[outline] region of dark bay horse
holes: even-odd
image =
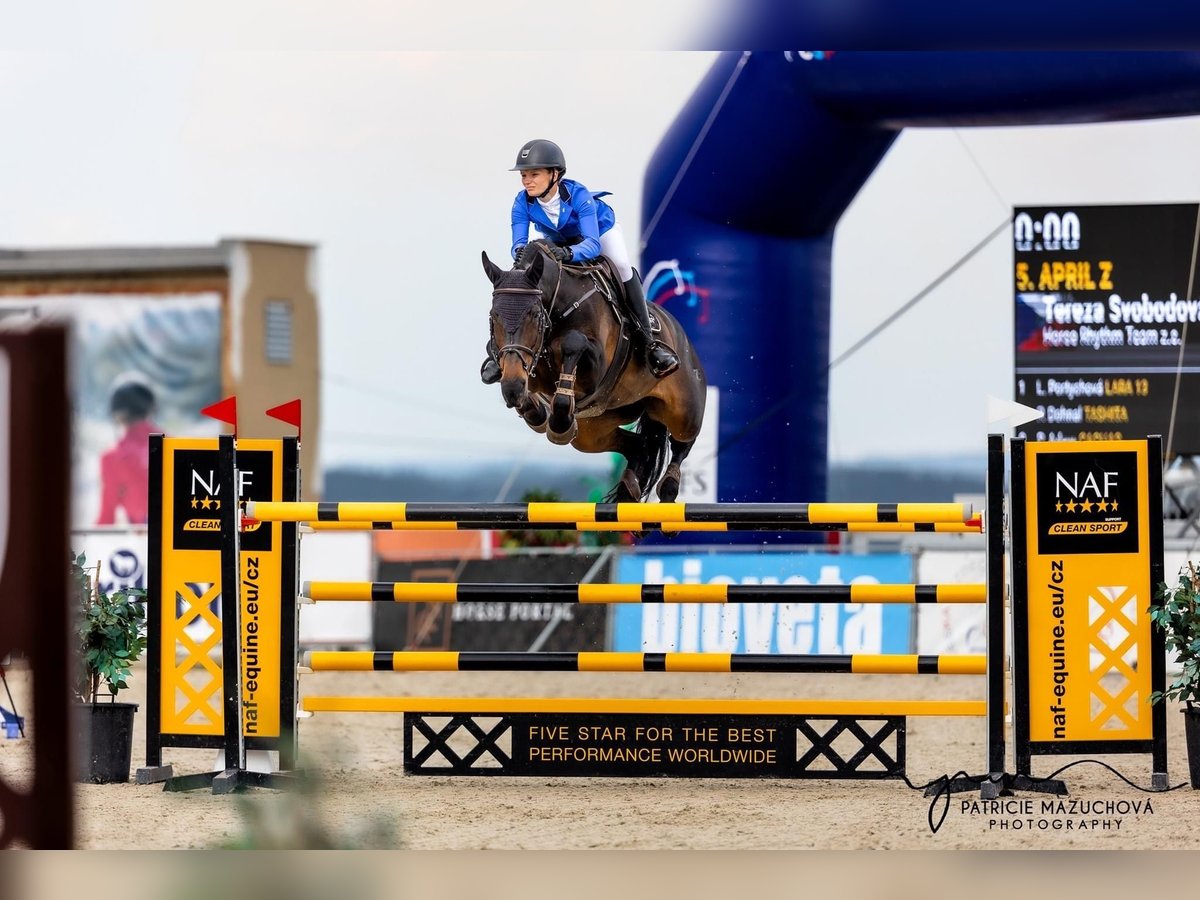
[[[563,266],[552,259],[541,242],[532,242],[512,270],[499,269],[483,252],[483,267],[494,288],[491,315],[492,334],[500,355],[502,397],[536,431],[547,434],[550,441],[592,453],[615,451],[626,457],[626,470],[607,499],[618,502],[643,501],[656,483],[659,501],[674,502],[681,480],[680,466],[692,448],[703,421],[707,382],[694,348],[679,323],[664,308],[650,307],[659,327],[655,337],[672,347],[681,360],[678,370],[658,380],[647,369],[639,353],[632,352],[626,312],[618,313],[620,281],[608,272],[607,263]]]

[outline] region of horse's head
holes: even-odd
[[[485,251],[482,255],[483,268],[493,285],[491,321],[493,339],[499,349],[502,395],[510,408],[518,405],[526,393],[528,378],[543,351],[550,323],[539,284],[545,262],[543,254],[536,252],[527,268],[502,269],[492,263]]]

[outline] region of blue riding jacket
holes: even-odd
[[[611,194],[606,191],[593,194],[579,182],[563,178],[558,185],[561,204],[559,222],[552,223],[541,205],[524,191],[519,192],[514,201],[511,214],[512,242],[511,251],[515,259],[522,247],[528,242],[530,221],[548,238],[557,243],[572,243],[572,259],[576,261],[597,258],[600,254],[599,237],[612,228],[616,221],[615,212],[601,198]]]

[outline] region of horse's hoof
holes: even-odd
[[[519,413],[528,426],[537,433],[542,434],[547,432],[550,416],[548,404],[533,402],[523,407]],[[537,419],[540,413],[541,419]]]
[[[617,485],[616,502],[631,502],[635,503],[640,502],[642,498],[640,485],[635,475],[626,470]]]
[[[670,464],[657,487],[657,495],[660,502],[669,503],[675,502],[679,491],[681,480],[681,473],[678,465]]]
[[[660,502],[667,503],[673,503],[677,499],[680,487],[680,483],[678,479],[667,476],[662,479],[657,488],[657,495]]]
[[[559,445],[565,445],[570,443],[577,436],[579,427],[578,420],[572,419],[569,428],[564,432],[556,432],[552,430],[547,430],[547,437],[553,443]]]

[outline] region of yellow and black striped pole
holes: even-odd
[[[355,582],[309,581],[302,584],[302,597],[315,602],[342,601],[453,603],[470,601],[479,602],[525,601],[592,604],[639,603],[766,603],[776,602],[906,604],[946,603],[983,604],[986,598],[986,584],[868,584],[834,585],[791,584],[775,585],[703,584],[574,584],[391,582]]]
[[[312,651],[306,656],[307,668],[313,672],[378,671],[416,672],[423,671],[496,671],[733,673],[746,672],[865,674],[982,675],[986,673],[986,656],[980,655],[863,654],[841,655],[597,652]]]
[[[657,522],[653,521],[623,522],[579,521],[548,522],[532,524],[527,521],[320,521],[304,522],[301,527],[311,532],[380,530],[385,531],[434,531],[513,530],[531,529],[557,531],[600,532],[733,532],[756,531],[787,532],[792,531],[815,532],[882,533],[945,533],[978,534],[983,532],[982,517],[977,516],[965,522],[844,522],[840,523],[782,522],[762,523],[750,521],[731,522]]]
[[[469,522],[484,528],[493,528],[497,522],[542,526],[567,522],[626,523],[752,523],[762,526],[850,524],[855,523],[969,523],[975,518],[971,504],[956,503],[773,503],[727,504],[653,503],[588,503],[554,502],[474,504],[383,502],[280,502],[248,501],[245,517],[258,521],[325,522]]]
[[[361,712],[490,715],[501,715],[513,713],[610,715],[617,714],[692,715],[761,715],[870,717],[891,716],[952,716],[983,717],[988,713],[985,700],[841,699],[698,698],[530,697],[328,696],[309,695],[301,699],[301,709],[307,713],[328,712],[353,713]]]

